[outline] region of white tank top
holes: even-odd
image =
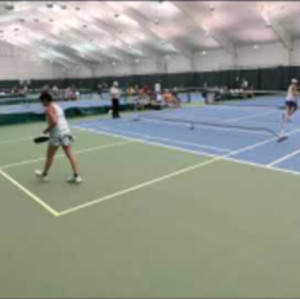
[[[53,105],[56,111],[57,119],[57,126],[50,131],[50,136],[53,137],[61,136],[70,133],[70,129],[65,117],[65,114],[62,108],[58,105],[54,103],[51,105]]]
[[[293,87],[293,85],[290,85],[288,89],[286,100],[288,101],[292,101],[296,102],[297,101],[297,97],[293,95],[292,89]]]

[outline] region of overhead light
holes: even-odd
[[[53,7],[53,3],[49,2],[46,4],[47,8],[52,8]]]
[[[202,51],[202,54],[205,55],[208,53],[206,51]]]
[[[258,49],[259,47],[256,43],[253,47],[254,49]]]
[[[8,2],[5,4],[5,9],[10,11],[14,10],[14,5],[12,3]]]

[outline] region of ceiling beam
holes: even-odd
[[[258,12],[261,17],[265,21],[266,27],[270,28],[284,47],[289,50],[293,50],[293,44],[291,36],[282,26],[281,24],[280,24],[272,18],[270,13],[268,11],[264,3],[259,2],[255,4]]]
[[[178,8],[183,13],[192,20],[193,23],[202,31],[204,35],[213,39],[218,43],[220,47],[224,49],[225,51],[231,55],[235,55],[235,48],[232,42],[222,33],[215,31],[210,30],[210,28],[205,28],[205,26],[201,20],[201,16],[198,11],[193,8],[188,9],[188,5],[190,5],[186,2],[179,2],[175,1],[171,3]]]
[[[153,30],[153,28],[154,22],[152,22],[139,12],[137,9],[133,8],[128,8],[126,11],[126,15],[127,15],[139,23],[143,28],[146,32],[147,36],[151,37],[152,39],[153,40],[159,43],[163,40],[169,43],[183,55],[189,59],[193,59],[193,54],[191,49],[190,48],[185,46],[181,43],[173,39],[168,39],[167,36],[164,40],[159,33],[159,29],[155,30]],[[159,23],[158,25],[155,26],[159,26]]]

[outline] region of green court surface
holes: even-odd
[[[300,296],[300,237],[299,196],[300,190],[299,177],[294,175],[185,152],[156,145],[78,130],[74,131],[77,141],[74,147],[78,154],[84,181],[82,185],[69,185],[64,181],[70,173],[69,165],[60,152],[54,164],[49,182],[43,183],[36,180],[33,174],[34,170],[42,167],[46,146],[34,145],[30,139],[44,127],[39,123],[32,125],[13,126],[0,129],[0,186],[1,190],[0,213],[1,246],[0,297],[61,298],[67,297],[114,298],[177,298],[181,297],[208,298],[253,298],[258,297],[295,298]]]

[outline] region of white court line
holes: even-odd
[[[206,149],[210,149],[221,152],[229,152],[233,150],[234,149],[228,149],[216,147],[205,145],[203,145],[199,143],[187,142],[179,140],[173,140],[168,138],[154,137],[153,136],[136,133],[132,133],[128,131],[122,130],[111,129],[107,127],[103,126],[99,126],[100,129],[105,130],[112,131],[118,134],[129,134],[135,137],[142,138],[150,139],[154,140],[170,142],[171,143],[195,146],[196,147]]]
[[[294,156],[295,156],[300,153],[300,149],[298,150],[297,150],[291,153],[280,158],[275,160],[267,165],[267,167],[272,167],[279,163],[289,159],[290,158]]]
[[[109,148],[121,146],[130,143],[134,142],[129,140],[127,141],[125,141],[117,142],[105,145],[89,148],[76,151],[73,153],[80,154],[94,151],[107,149]],[[45,157],[41,157],[36,159],[28,160],[20,162],[8,164],[1,166],[0,165],[0,169],[4,169],[16,167],[28,164],[36,163],[37,162],[44,161],[45,159]],[[65,154],[60,154],[56,156],[56,158],[60,158],[65,157]]]
[[[191,171],[196,169],[230,157],[231,156],[250,150],[271,142],[277,140],[276,136],[271,138],[240,149],[231,152],[222,156],[215,156],[209,160],[204,162],[198,163],[196,165],[190,166],[154,179],[131,187],[100,198],[72,208],[59,212],[59,216],[63,216],[80,210],[93,205],[97,204],[106,200],[114,198],[140,189],[168,179]],[[155,143],[143,140],[134,139],[135,141],[139,141],[143,143],[161,146],[160,144]],[[86,129],[82,129],[84,130],[96,133],[97,134],[101,134],[102,132],[98,130]],[[177,150],[176,148],[169,146],[170,149]],[[124,137],[127,139],[132,139],[134,138]],[[111,136],[116,135],[118,134],[112,134]],[[296,130],[300,131],[300,129]],[[294,133],[296,133],[295,129]],[[104,133],[109,134],[105,132]]]
[[[215,105],[209,106],[205,105],[207,106],[202,106],[206,108],[219,109],[217,110],[227,109],[244,110],[245,112],[245,109],[250,110],[263,110],[267,109],[280,110],[276,107],[268,106],[257,106],[253,107],[249,106],[239,106],[221,105]]]
[[[272,114],[276,112],[277,112],[277,110],[275,111],[271,111],[267,110],[269,111],[262,113],[257,113],[246,116],[230,119],[225,120],[224,122],[227,123],[236,122],[242,120],[254,118],[258,116],[263,116],[268,114]]]
[[[44,201],[34,194],[29,190],[18,182],[5,172],[4,171],[0,169],[0,174],[13,184],[16,187],[27,195],[31,198],[37,203],[44,208],[50,213],[54,216],[57,217],[59,216],[59,213],[47,204]]]
[[[97,204],[106,200],[114,198],[143,188],[154,184],[168,179],[182,174],[193,170],[204,166],[213,162],[219,159],[219,157],[215,157],[207,161],[199,163],[198,164],[183,168],[177,171],[168,174],[148,181],[134,186],[114,193],[100,198],[72,208],[59,212],[59,216],[63,216],[74,212],[88,207]]]
[[[28,137],[26,138],[21,138],[8,140],[0,142],[0,146],[1,145],[12,143],[16,143],[18,142],[31,140],[35,137]]]
[[[199,155],[205,155],[209,157],[219,157],[219,155],[208,153],[203,151],[186,149],[178,146],[166,145],[161,143],[144,140],[139,138],[135,138],[126,136],[120,134],[103,131],[92,129],[77,127],[78,130],[87,131],[96,134],[111,136],[128,140],[133,140],[144,143],[169,149]],[[272,167],[272,168],[268,167],[265,165],[253,162],[249,162],[231,157],[222,156],[222,159],[225,160],[241,164],[244,164],[255,167],[274,171],[276,172],[287,173],[296,175],[300,175],[300,172],[291,171],[284,169]],[[287,134],[288,136],[296,134],[300,132],[300,128],[292,131]],[[265,141],[263,141],[263,145],[274,141],[278,139],[274,137]]]
[[[221,121],[217,118],[211,118],[210,120],[204,121],[208,123],[206,124],[202,124],[204,123],[199,122],[199,126],[200,126],[202,130],[208,129],[209,127],[209,130],[226,131],[230,130],[231,131],[241,132],[249,134],[262,135],[266,135],[270,136],[272,134],[268,132],[249,130],[249,129],[226,127],[226,125],[222,126],[223,121]],[[168,123],[175,126],[180,126],[182,127],[183,125],[188,126],[190,121],[186,121],[187,123],[174,122],[165,120],[153,119],[149,119],[143,118],[142,122],[154,122],[162,124],[164,124]],[[216,126],[212,123],[210,126],[208,122],[212,122],[214,120],[220,121],[219,123],[220,126]],[[192,121],[191,119],[190,124],[194,124],[197,125],[197,121]]]

